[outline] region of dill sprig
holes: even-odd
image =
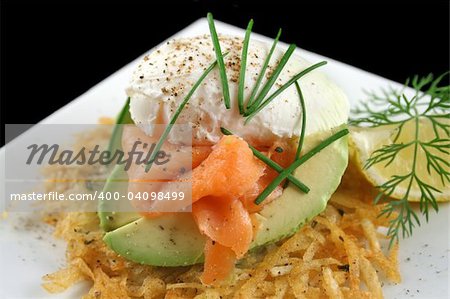
[[[407,149],[412,149],[413,156],[409,173],[392,175],[387,181],[377,187],[380,191],[373,203],[386,202],[380,216],[390,217],[397,211],[396,215],[391,219],[387,234],[390,239],[390,246],[399,241],[399,234],[404,238],[412,235],[414,227],[421,224],[418,216],[408,200],[413,186],[417,186],[420,193],[420,199],[419,210],[428,222],[431,209],[438,212],[439,208],[435,195],[443,191],[425,182],[418,174],[418,156],[420,151],[426,156],[426,168],[429,175],[433,173],[438,175],[443,186],[450,182],[450,160],[436,155],[437,151],[450,156],[450,102],[450,85],[441,86],[444,79],[448,74],[448,72],[434,79],[432,74],[424,77],[416,76],[406,82],[404,88],[397,90],[393,88],[384,89],[379,93],[372,92],[368,93],[369,99],[352,111],[354,116],[349,123],[353,125],[363,127],[393,126],[397,131],[391,144],[384,145],[372,152],[364,166],[367,169],[378,163],[385,163],[385,167],[389,166],[395,159],[399,153]],[[434,136],[428,136],[431,140],[420,140],[420,120],[427,120],[431,122]],[[411,122],[414,126],[414,136],[409,142],[399,142],[399,138],[406,124]],[[407,186],[405,193],[400,200],[388,200],[401,183]],[[406,88],[409,84],[414,90],[413,95],[409,97],[406,94]]]
[[[450,86],[440,86],[443,80],[450,72],[447,72],[433,80],[433,74],[423,77],[415,76],[411,79],[408,79],[402,89],[398,90],[392,87],[381,90],[381,93],[373,92],[366,92],[368,100],[360,103],[358,107],[352,110],[354,117],[350,120],[350,124],[357,126],[376,127],[384,125],[401,124],[413,118],[417,111],[420,116],[428,117],[430,120],[435,119],[450,117],[450,112],[446,109],[450,109],[450,101],[449,96],[450,90]],[[409,98],[404,94],[408,85],[414,89],[414,95]],[[448,133],[450,128],[443,129]],[[441,126],[441,123],[437,123],[436,126]]]
[[[218,65],[220,77],[221,78],[222,88],[224,99],[225,107],[230,110],[230,95],[227,76],[224,61],[224,56],[222,53],[218,36],[215,26],[213,16],[211,13],[208,13],[207,16],[210,32],[216,56],[216,60]]]
[[[239,76],[238,97],[238,106],[240,114],[244,114],[244,94],[245,78],[245,74],[247,62],[247,56],[250,37],[250,35],[252,28],[253,24],[253,20],[251,19],[248,24],[245,35],[243,43],[241,59],[240,73]]]
[[[256,157],[273,169],[279,173],[281,173],[284,169],[283,167],[271,159],[266,156],[255,148],[252,145],[248,144],[249,147],[252,151],[255,157]],[[291,182],[303,192],[307,194],[310,190],[310,188],[303,183],[294,176],[290,174],[287,176],[287,180]],[[233,133],[225,128],[221,127],[221,132],[225,135],[233,135]]]
[[[214,68],[218,63],[217,59],[206,69],[197,81],[192,87],[186,96],[183,101],[178,107],[171,119],[169,123],[166,127],[158,141],[158,142],[153,150],[145,169],[146,173],[150,170],[153,163],[162,146],[164,142],[171,130],[177,119],[179,115],[194,93],[201,83],[205,78]],[[223,56],[227,55],[226,52]]]

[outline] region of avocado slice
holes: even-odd
[[[98,208],[98,214],[100,221],[100,227],[107,232],[113,230],[140,218],[142,216],[135,212],[115,212],[118,211],[133,211],[132,207],[127,199],[119,199],[118,201],[112,200],[105,200],[99,201]],[[128,180],[128,176],[122,165],[116,165],[108,178],[103,190],[104,193],[109,192],[113,194],[117,192],[122,195],[127,194],[128,188],[126,180]]]
[[[98,204],[98,213],[101,228],[105,231],[110,231],[129,223],[141,217],[137,212],[114,212],[117,211],[131,211],[133,210],[129,203],[126,199],[121,199],[117,201],[111,200],[100,200]],[[117,117],[108,146],[108,151],[112,153],[122,148],[121,144],[123,128],[123,125],[130,124],[134,124],[129,111],[130,99],[129,96]],[[124,167],[120,165],[116,165],[112,170],[102,190],[104,194],[109,193],[113,194],[117,192],[122,195],[127,194],[128,188],[126,181],[128,180],[128,176],[124,169]]]
[[[124,105],[118,115],[115,122],[110,140],[108,145],[108,149],[111,153],[117,149],[121,149],[121,147],[123,127],[122,125],[127,124],[134,124],[129,110],[130,102],[130,97],[128,97]]]
[[[197,226],[190,213],[178,213],[176,214],[168,214],[162,217],[151,219],[145,218],[141,218],[106,234],[104,240],[109,247],[116,252],[127,259],[140,263],[161,266],[182,266],[195,264],[203,261],[203,252],[206,239],[198,230]]]
[[[304,224],[324,210],[328,200],[339,184],[348,162],[348,154],[347,137],[343,137],[331,144],[301,166],[294,172],[295,176],[311,188],[308,194],[303,193],[291,184],[286,188],[281,196],[265,206],[263,210],[257,214],[261,224],[261,228],[251,245],[251,249],[282,239],[293,234]],[[104,237],[105,243],[113,250],[125,258],[140,263],[158,266],[178,266],[189,265],[202,262],[205,239],[200,233],[190,214],[177,213],[154,219],[141,218],[108,233]],[[305,150],[308,151],[333,133],[329,131],[311,135],[305,139]],[[336,128],[336,132],[341,128]]]

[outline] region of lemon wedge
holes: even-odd
[[[450,201],[450,140],[442,127],[434,127],[431,119],[427,117],[418,117],[405,122],[400,129],[398,124],[375,127],[351,127],[350,147],[353,154],[352,160],[369,182],[376,186],[384,185],[383,190],[388,192],[390,197],[396,199],[403,199],[407,197],[410,202],[420,202],[425,192],[427,197],[433,196],[438,201]],[[450,126],[450,119],[439,119],[440,123]]]

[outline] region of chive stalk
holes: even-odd
[[[300,135],[297,149],[295,157],[296,160],[299,159],[300,155],[303,145],[305,136],[306,122],[306,107],[303,95],[300,87],[298,82],[296,80],[295,84],[299,97],[300,106],[302,110],[302,118],[301,131]]]
[[[243,43],[241,58],[241,63],[239,77],[238,98],[238,105],[239,111],[241,115],[244,114],[244,94],[245,78],[245,74],[247,62],[248,47],[249,45],[250,35],[252,28],[253,24],[253,20],[251,19],[248,24],[245,35]]]
[[[327,63],[326,61],[322,61],[307,68],[294,76],[277,90],[273,93],[262,103],[254,110],[249,113],[245,121],[245,125],[246,124],[260,111],[264,108],[275,98],[294,83],[302,77],[315,69],[320,67],[326,64]]]
[[[248,115],[254,112],[259,106],[263,101],[266,96],[269,92],[272,87],[275,83],[287,62],[294,51],[296,47],[296,45],[295,44],[291,44],[284,54],[274,71],[267,82],[266,82],[258,95],[254,101],[249,107],[248,105],[248,110],[247,115]]]
[[[211,13],[208,13],[207,16],[211,36],[216,56],[216,60],[218,65],[220,77],[222,85],[225,107],[230,110],[230,96],[227,76],[223,57],[217,32],[215,26],[213,16]]]
[[[279,173],[281,173],[284,169],[283,167],[278,164],[274,161],[267,157],[265,155],[249,144],[248,146],[252,151],[255,156],[270,167]],[[295,177],[293,175],[289,174],[286,178],[291,182],[303,192],[307,194],[310,190],[310,188],[300,181]],[[233,133],[226,129],[222,127],[221,128],[221,132],[225,135],[233,135]]]
[[[186,96],[183,101],[178,107],[175,113],[172,117],[169,123],[163,132],[150,157],[145,168],[146,173],[150,170],[153,163],[164,142],[176,121],[179,115],[194,93],[204,79],[213,69],[218,63],[217,59],[208,67],[197,81],[190,90]]]
[[[322,150],[328,146],[335,141],[348,134],[349,133],[348,129],[343,129],[329,137],[323,141],[318,145],[298,159],[294,161],[291,165],[282,171],[261,193],[255,200],[254,202],[258,205],[262,203],[284,179],[296,169]]]
[[[276,37],[268,54],[263,64],[263,66],[259,74],[256,82],[254,87],[248,100],[247,105],[248,106],[252,105],[253,102],[259,89],[259,87],[263,79],[266,72],[266,70],[270,62],[270,60],[272,56],[278,42],[282,32],[281,28],[280,28]]]

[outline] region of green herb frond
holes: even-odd
[[[206,77],[214,68],[218,64],[218,60],[215,60],[203,73],[200,77],[194,84],[176,110],[169,123],[166,127],[153,150],[151,155],[147,163],[145,168],[145,172],[148,172],[151,168],[156,157],[164,143],[176,121],[181,113],[185,106],[193,95],[202,82]],[[222,57],[227,55],[227,53],[223,53]]]
[[[421,192],[419,209],[421,214],[425,216],[427,222],[431,211],[438,211],[438,204],[435,196],[443,191],[424,182],[417,173],[417,162],[419,150],[425,155],[428,175],[437,174],[443,186],[450,183],[450,159],[444,159],[435,153],[439,152],[450,155],[450,108],[449,85],[442,86],[444,79],[448,76],[448,72],[434,79],[432,74],[424,77],[415,76],[406,82],[405,87],[400,90],[390,88],[382,90],[381,93],[368,92],[368,100],[352,111],[353,117],[349,124],[362,127],[376,127],[388,125],[393,126],[397,131],[392,143],[385,145],[371,153],[364,166],[367,169],[378,163],[384,163],[385,167],[389,166],[402,150],[413,147],[413,159],[411,163],[410,172],[402,175],[394,175],[386,182],[377,186],[380,192],[373,202],[377,203],[385,202],[385,207],[379,216],[391,216],[397,210],[396,216],[391,220],[387,235],[391,238],[390,246],[399,239],[399,234],[403,237],[412,236],[414,226],[420,226],[419,218],[408,200],[413,185]],[[414,138],[408,142],[398,142],[399,137],[406,123],[411,121],[415,123],[415,131]],[[420,133],[420,122],[424,119],[432,123],[434,136],[428,136],[430,140],[421,140]],[[389,198],[402,183],[407,186],[404,196],[398,200],[389,200]],[[408,97],[406,93],[408,85],[412,87],[412,96]]]
[[[259,73],[258,77],[250,96],[247,102],[247,106],[251,106],[253,103],[257,93],[259,90],[260,85],[266,73],[267,68],[269,64],[274,51],[276,47],[282,32],[282,31],[283,30],[279,29],[278,33],[264,62],[260,72]]]
[[[249,147],[252,151],[255,157],[256,157],[273,169],[279,173],[281,173],[285,169],[277,163],[249,144]],[[294,176],[290,174],[287,176],[287,180],[291,182],[300,190],[305,193],[308,193],[311,189],[303,183]],[[221,127],[221,132],[225,135],[234,135],[232,132],[225,128]]]
[[[210,13],[208,13],[207,16],[210,32],[214,49],[216,55],[216,59],[219,70],[220,77],[222,85],[222,89],[224,98],[225,107],[229,110],[231,106],[230,101],[230,95],[227,76],[224,61],[224,56],[222,53],[218,35],[216,31],[213,15]]]
[[[245,113],[244,100],[245,75],[246,69],[247,59],[248,49],[250,38],[251,31],[253,26],[253,20],[250,20],[247,27],[245,35],[242,49],[241,60],[241,64],[239,76],[238,97],[238,105],[239,111],[241,115]]]
[[[303,164],[322,150],[330,145],[334,142],[343,137],[349,133],[348,129],[342,129],[324,140],[319,144],[303,155],[298,159],[297,159],[281,172],[258,196],[255,200],[255,204],[259,205],[274,191],[276,187],[280,185],[282,181],[286,179],[293,171]]]
[[[305,137],[306,127],[306,107],[302,91],[298,82],[295,82],[296,89],[299,97],[299,101],[301,109],[301,130],[297,149],[295,157],[295,159],[299,159],[301,151],[302,150]]]
[[[442,128],[445,132],[447,136],[450,136],[450,125],[443,123],[442,119],[450,117],[450,85],[441,86],[450,72],[446,72],[435,79],[432,73],[424,77],[415,76],[411,79],[407,80],[403,88],[399,90],[392,87],[385,88],[378,92],[366,92],[367,100],[360,102],[358,106],[352,110],[352,116],[349,123],[356,126],[376,127],[386,125],[401,124],[418,116],[425,117],[436,123],[436,127]],[[408,91],[414,95],[407,97]]]
[[[262,103],[272,87],[275,83],[282,71],[284,67],[293,53],[296,47],[296,44],[291,44],[286,51],[280,60],[277,66],[270,77],[264,85],[252,104],[248,108],[249,111],[245,114],[247,116],[253,113],[260,105]]]
[[[317,63],[307,68],[295,75],[278,89],[269,96],[261,103],[253,109],[247,112],[247,118],[245,122],[246,123],[248,123],[255,115],[269,104],[280,94],[286,89],[299,80],[299,79],[307,74],[312,71],[326,64],[326,60],[321,62]]]

